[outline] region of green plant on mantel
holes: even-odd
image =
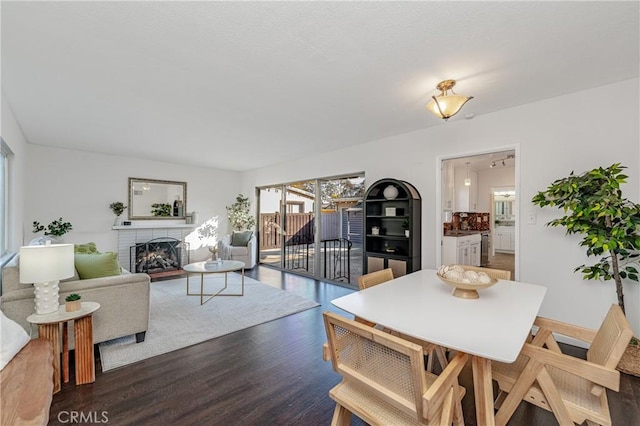
[[[155,203],[151,205],[152,209],[151,212],[153,216],[160,217],[170,217],[172,214],[172,208],[171,204],[165,203]]]
[[[240,231],[249,230],[254,227],[256,222],[255,217],[251,215],[249,198],[244,196],[243,194],[239,194],[236,198],[236,202],[230,206],[226,206],[226,211],[227,209],[229,223],[234,231]]]
[[[626,167],[616,163],[607,168],[598,168],[576,175],[572,172],[568,177],[554,181],[547,189],[536,194],[531,201],[538,206],[556,206],[564,210],[565,215],[546,224],[548,226],[562,226],[566,228],[566,234],[582,234],[581,246],[586,247],[587,256],[603,256],[593,265],[581,265],[575,268],[574,272],[581,271],[585,280],[597,279],[607,281],[614,279],[619,306],[624,311],[623,279],[639,281],[637,265],[640,254],[640,205],[623,198],[620,185],[626,182],[627,176],[622,172]]]
[[[44,235],[50,236],[60,237],[68,232],[73,229],[71,223],[64,221],[61,216],[58,220],[53,221],[45,227],[37,221],[33,221],[33,232],[37,233],[45,230]]]
[[[124,211],[127,207],[121,202],[114,202],[109,205],[109,207],[115,215],[119,217]]]

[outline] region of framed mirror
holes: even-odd
[[[133,178],[129,177],[129,184],[128,216],[130,220],[151,220],[174,219],[185,219],[187,212],[187,183],[185,182],[158,180],[153,179]]]

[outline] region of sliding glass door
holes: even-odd
[[[357,277],[362,274],[362,200],[364,193],[364,177],[360,175],[310,180],[258,188],[260,259],[261,264],[313,277],[357,286]]]

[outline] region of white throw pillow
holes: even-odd
[[[6,317],[2,311],[0,311],[0,372],[11,360],[30,340],[30,338],[24,329],[17,323]]]

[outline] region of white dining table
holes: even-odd
[[[333,305],[356,316],[416,338],[471,355],[477,420],[478,425],[494,425],[493,395],[491,379],[491,360],[510,363],[515,361],[530,332],[546,292],[546,287],[522,282],[500,280],[493,286],[479,291],[479,299],[463,299],[451,295],[453,288],[439,279],[433,269],[424,269],[381,284],[332,300]]]

